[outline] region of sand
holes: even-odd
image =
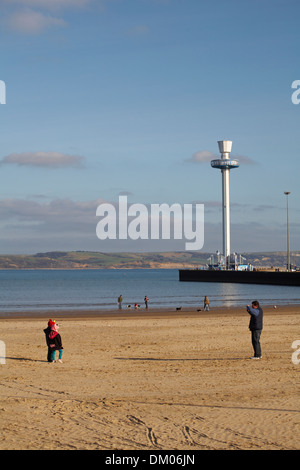
[[[258,450],[299,449],[299,380],[300,364],[292,363],[292,343],[299,338],[300,307],[264,308],[264,328],[261,339],[263,355],[262,360],[249,360],[253,353],[248,327],[249,315],[242,309],[214,309],[207,313],[182,311],[178,312],[124,311],[104,316],[85,312],[55,314],[64,345],[63,363],[50,364],[45,361],[47,351],[43,330],[46,326],[50,313],[35,318],[29,314],[17,317],[0,318],[0,338],[6,345],[6,364],[0,364],[0,450],[42,449],[141,450]]]

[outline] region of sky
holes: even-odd
[[[127,196],[128,204],[143,204],[149,208],[151,204],[204,204],[204,252],[222,251],[222,198],[221,171],[211,168],[210,161],[220,157],[217,141],[232,140],[232,157],[239,160],[241,167],[230,172],[231,228],[231,250],[237,252],[285,251],[287,246],[287,198],[283,193],[288,190],[290,250],[300,250],[300,192],[299,188],[300,130],[300,105],[293,99],[292,83],[300,79],[299,30],[300,0],[0,0],[0,127],[0,254],[25,254],[57,250],[118,251],[183,251],[187,240],[108,240],[101,240],[96,236],[97,206],[106,202],[117,207],[120,195]]]

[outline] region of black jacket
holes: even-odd
[[[49,335],[51,331],[51,327],[48,326],[47,328],[43,330],[45,334],[46,339],[46,343],[49,348]]]
[[[49,340],[49,346],[52,351],[54,350],[58,350],[63,349],[61,337],[59,333],[51,331],[51,332],[48,338]]]
[[[260,307],[256,308],[257,309],[248,306],[247,309],[247,310],[251,317],[250,318],[249,328],[251,331],[256,330],[262,330],[263,328],[263,311]]]

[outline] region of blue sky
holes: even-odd
[[[1,184],[0,203],[0,253],[31,253],[54,250],[136,251],[182,250],[184,244],[177,241],[100,241],[96,236],[96,207],[103,201],[116,203],[120,194],[128,194],[128,203],[203,203],[205,207],[205,240],[203,251],[212,252],[222,248],[221,173],[210,166],[210,160],[218,154],[217,140],[233,140],[232,155],[240,160],[240,168],[231,171],[231,244],[233,252],[286,250],[286,199],[283,192],[289,190],[291,250],[300,250],[299,192],[300,146],[299,134],[300,106],[292,103],[292,81],[300,80],[299,41],[300,3],[296,0],[0,0],[0,79],[6,83],[6,105],[0,105],[1,140],[0,163]]]

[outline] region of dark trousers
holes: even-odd
[[[252,339],[252,343],[254,351],[254,357],[261,357],[261,351],[260,338],[262,330],[253,330],[251,331]]]
[[[52,353],[52,349],[49,347],[48,346],[47,360],[48,362],[52,362],[52,356],[51,358]]]

